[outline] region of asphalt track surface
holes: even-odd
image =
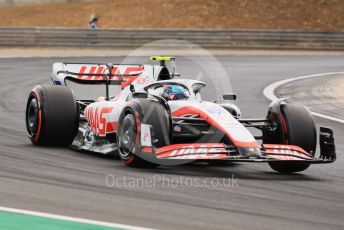
[[[106,157],[94,154],[82,153],[62,148],[32,147],[26,135],[24,115],[27,96],[31,88],[37,84],[50,84],[49,75],[52,63],[58,61],[79,61],[120,62],[123,58],[85,58],[16,58],[0,59],[0,206],[4,206],[83,218],[161,229],[326,229],[344,229],[344,162],[343,158],[344,142],[344,128],[342,124],[323,119],[315,118],[317,125],[333,127],[336,137],[338,159],[334,164],[324,165],[314,165],[304,172],[291,175],[281,175],[272,171],[267,164],[258,164],[240,163],[223,166],[209,166],[200,164],[171,167],[160,167],[156,169],[136,169],[124,167],[121,162],[114,157]],[[241,108],[245,118],[265,116],[269,102],[262,94],[264,87],[279,80],[303,75],[344,70],[344,56],[332,56],[229,56],[217,58],[227,71],[238,97],[237,103]],[[178,58],[179,71],[192,77],[196,76],[198,69],[190,67],[191,61]],[[190,179],[202,184],[208,177],[216,184],[199,187],[195,183],[185,182]],[[121,178],[128,181],[115,185],[106,183],[106,179]],[[216,87],[217,81],[210,85],[207,96],[211,98]],[[343,116],[344,108],[336,105],[337,116]],[[311,81],[327,81],[319,78]],[[147,184],[151,180],[156,180],[153,184]],[[136,180],[138,184],[129,184]],[[231,179],[233,186],[228,186]],[[325,99],[321,98],[328,108]]]
[[[305,105],[313,111],[338,118],[342,118],[344,114],[342,109],[344,106],[344,73],[337,73],[335,74],[328,75],[325,77],[320,77],[304,79],[288,83],[278,88],[275,92],[276,95],[281,98],[287,98],[292,101]]]

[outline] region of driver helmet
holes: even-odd
[[[163,88],[163,97],[167,100],[180,100],[187,99],[187,95],[183,87],[176,85],[164,85]]]

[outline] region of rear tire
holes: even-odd
[[[26,110],[26,125],[29,138],[34,145],[51,146],[67,146],[71,144],[77,132],[78,127],[79,113],[78,107],[73,93],[69,88],[62,86],[36,86],[31,92],[28,98]]]
[[[300,147],[306,151],[314,156],[316,148],[316,144],[317,140],[316,135],[316,130],[314,122],[312,116],[309,111],[306,107],[298,105],[288,104],[281,104],[280,108],[281,110],[281,114],[280,118],[272,115],[268,118],[273,120],[277,125],[277,130],[273,133],[264,133],[264,143],[269,144],[286,144],[295,145]],[[272,169],[279,172],[284,173],[288,173],[299,172],[303,171],[308,168],[310,164],[306,163],[293,163],[273,162],[268,163]]]
[[[147,161],[141,158],[134,154],[138,147],[137,139],[138,135],[138,130],[137,119],[141,123],[147,124],[152,126],[152,134],[155,140],[153,145],[158,148],[164,146],[171,144],[171,135],[170,137],[171,130],[168,112],[166,110],[160,103],[154,101],[146,100],[138,100],[142,111],[141,112],[142,116],[134,112],[134,110],[130,108],[124,109],[120,117],[118,131],[118,148],[119,156],[126,166],[135,167],[147,167],[151,168],[159,165]]]

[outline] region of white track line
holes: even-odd
[[[4,207],[0,206],[0,211],[2,211],[20,214],[35,216],[40,217],[53,219],[58,220],[74,222],[86,224],[95,225],[103,227],[107,227],[120,228],[130,230],[152,230],[152,229],[133,226],[121,224],[106,222],[92,220],[80,218],[71,217],[65,216],[46,213],[33,211],[19,209]]]
[[[308,75],[301,76],[287,79],[272,83],[264,89],[263,93],[265,97],[272,101],[279,99],[275,94],[275,90],[279,87],[285,84],[295,81],[311,78],[320,77],[331,75],[340,74],[344,74],[344,72],[327,72],[329,73],[324,73]],[[342,119],[323,114],[311,111],[312,115],[330,120],[344,124],[344,119]]]

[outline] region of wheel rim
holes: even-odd
[[[36,135],[35,134],[37,130],[38,118],[38,106],[36,98],[32,98],[28,106],[27,113],[26,122],[27,126],[27,130],[28,130],[30,136]]]
[[[134,146],[136,135],[136,131],[135,124],[133,121],[133,116],[131,115],[127,115],[127,117],[125,117],[121,126],[120,134],[119,139],[119,146],[121,158],[125,160],[130,158],[131,155],[134,148]]]

